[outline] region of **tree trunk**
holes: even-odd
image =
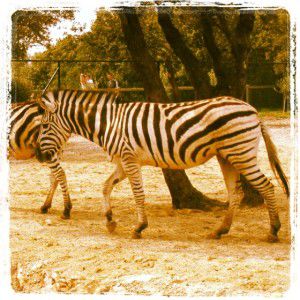
[[[247,67],[248,55],[251,48],[250,41],[251,34],[254,26],[255,16],[253,12],[252,13],[246,12],[248,13],[240,13],[239,19],[237,25],[235,29],[235,52],[234,50],[235,62],[236,62],[235,67],[236,74],[235,75],[235,79],[240,79],[236,81],[235,90],[235,94],[237,97],[244,98],[245,87],[247,79]]]
[[[227,80],[232,83],[232,89],[231,94],[238,98],[243,98],[244,94],[247,77],[247,65],[248,55],[251,48],[251,41],[250,37],[253,30],[255,18],[255,14],[252,12],[240,12],[237,23],[235,28],[229,28],[228,22],[223,14],[218,14],[219,27],[225,36],[230,46],[231,53],[233,58],[234,66],[235,70],[231,78]]]
[[[169,12],[169,8],[159,7],[158,10],[158,21],[162,29],[166,39],[170,45],[176,55],[182,62],[192,84],[194,88],[195,92],[195,99],[202,99],[206,98],[210,96],[212,91],[207,73],[203,71],[201,63],[186,44],[182,36],[177,28],[173,24]]]
[[[172,204],[174,208],[179,209],[185,208],[206,210],[210,210],[211,207],[216,206],[223,207],[227,207],[229,203],[222,202],[215,200],[210,199],[193,187],[187,176],[185,172],[181,170],[177,170],[163,169],[163,174],[170,191],[172,198]]]
[[[140,23],[134,7],[131,8],[127,8],[126,11],[120,11],[119,16],[123,33],[127,47],[132,58],[135,69],[142,79],[148,101],[158,102],[170,102],[162,84],[156,64],[147,49]],[[209,206],[214,205],[224,206],[224,203],[217,201],[211,201],[200,192],[193,187],[184,171],[180,170],[176,171],[172,170],[163,169],[163,173],[171,195],[174,208],[208,209]]]
[[[133,66],[140,76],[142,80],[147,101],[153,102],[158,101],[168,102],[169,100],[162,83],[156,63],[148,51],[142,30],[140,25],[139,20],[134,7],[128,8],[124,11],[119,12],[119,16],[126,44],[133,61]]]
[[[217,80],[217,84],[214,93],[216,95],[230,95],[230,84],[226,75],[226,73],[222,65],[222,59],[221,52],[216,43],[211,22],[211,14],[209,17],[206,13],[199,16],[199,27],[202,28],[203,39],[207,49],[212,59],[213,67]]]
[[[175,74],[175,72],[172,63],[170,59],[167,59],[165,62],[165,66],[167,70],[168,74],[168,80],[171,86],[172,97],[172,101],[175,102],[181,101],[181,99],[180,92],[176,83]]]

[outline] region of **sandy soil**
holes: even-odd
[[[229,234],[220,240],[207,240],[206,235],[219,225],[224,214],[225,210],[216,210],[209,212],[190,210],[172,210],[171,200],[160,169],[145,167],[143,172],[149,228],[144,231],[142,240],[132,240],[130,236],[136,219],[132,194],[127,179],[116,187],[112,195],[113,211],[118,224],[115,234],[109,234],[106,230],[105,221],[101,213],[102,185],[107,176],[113,171],[114,165],[106,161],[105,155],[97,146],[78,137],[72,137],[64,153],[63,165],[67,174],[73,205],[71,221],[59,219],[63,209],[61,190],[57,191],[51,209],[47,215],[39,214],[39,208],[45,199],[48,188],[48,169],[38,163],[35,159],[24,161],[11,160],[10,185],[10,206],[11,212],[10,239],[12,274],[12,287],[19,292],[46,292],[124,294],[199,296],[260,295],[280,296],[289,289],[290,249],[290,226],[288,201],[271,172],[263,142],[260,147],[260,165],[265,174],[271,178],[276,187],[275,191],[278,199],[282,224],[279,243],[270,244],[265,241],[269,223],[266,207],[239,209]],[[187,171],[192,183],[208,196],[226,201],[225,187],[217,161],[213,159],[206,164]],[[278,146],[278,150],[284,169],[289,175],[291,145],[287,121],[284,127],[272,127],[271,132],[273,139]]]

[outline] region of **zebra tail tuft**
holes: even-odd
[[[289,190],[288,181],[286,176],[281,166],[278,156],[276,148],[271,138],[267,128],[263,123],[262,121],[260,122],[262,135],[265,142],[268,155],[270,164],[273,172],[280,185],[281,185],[288,197],[289,197],[290,194]]]

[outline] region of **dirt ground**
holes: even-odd
[[[280,242],[275,244],[266,243],[266,236],[269,229],[269,222],[266,207],[250,208],[241,208],[236,215],[230,233],[219,240],[209,240],[205,237],[220,224],[225,211],[219,209],[209,212],[190,210],[172,210],[171,200],[160,169],[147,167],[143,168],[144,185],[146,194],[146,208],[150,226],[144,231],[142,240],[131,240],[131,232],[136,220],[134,202],[127,179],[116,187],[112,195],[113,212],[118,224],[115,233],[109,235],[105,226],[105,220],[101,213],[102,189],[103,182],[114,169],[114,165],[106,161],[106,156],[97,146],[78,137],[72,137],[64,152],[63,165],[67,175],[73,206],[71,220],[62,220],[63,201],[60,189],[56,193],[51,210],[45,215],[40,214],[39,209],[45,199],[49,185],[48,168],[39,164],[35,159],[24,161],[10,160],[10,210],[11,214],[10,235],[12,286],[18,292],[42,292],[125,294],[151,295],[214,296],[246,295],[281,296],[289,289],[290,275],[290,225],[288,200],[271,172],[263,142],[260,143],[259,160],[260,166],[267,176],[272,178],[279,204],[282,227],[279,234]],[[216,159],[212,159],[205,164],[187,171],[192,183],[200,190],[210,197],[226,201],[225,186]],[[284,170],[289,177],[291,146],[288,121],[281,121],[279,128],[273,120],[268,120],[272,137],[277,146]]]

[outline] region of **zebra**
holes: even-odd
[[[208,236],[217,240],[229,231],[238,205],[243,196],[240,179],[240,174],[244,175],[248,182],[261,193],[266,202],[269,213],[270,223],[269,242],[278,242],[278,232],[281,226],[273,185],[260,169],[257,163],[258,146],[260,133],[264,138],[271,167],[286,194],[289,195],[288,181],[282,169],[276,150],[265,125],[258,117],[256,109],[243,101],[227,96],[191,102],[171,103],[123,102],[117,93],[103,93],[95,91],[61,90],[50,91],[40,97],[38,101],[44,110],[38,140],[37,159],[47,163],[56,178],[64,188],[65,205],[64,214],[69,215],[71,207],[66,178],[57,154],[64,145],[72,133],[78,134],[97,144],[106,151],[110,161],[116,164],[116,169],[105,182],[103,187],[104,203],[104,214],[106,218],[106,225],[109,232],[115,231],[116,223],[112,217],[110,195],[115,185],[125,179],[129,179],[136,205],[137,223],[132,233],[132,238],[141,238],[141,233],[148,225],[144,204],[145,197],[140,168],[145,165],[172,169],[185,169],[197,166],[216,156],[221,168],[228,193],[229,207],[221,225]]]
[[[37,146],[37,142],[42,116],[43,111],[38,103],[33,101],[26,101],[13,106],[10,113],[10,129],[8,137],[8,153],[9,157],[13,157],[18,160],[24,160],[32,158],[35,156],[35,150]],[[40,209],[42,213],[46,213],[51,206],[54,194],[58,184],[58,182],[52,174],[50,174],[50,188],[48,194],[44,203]]]

